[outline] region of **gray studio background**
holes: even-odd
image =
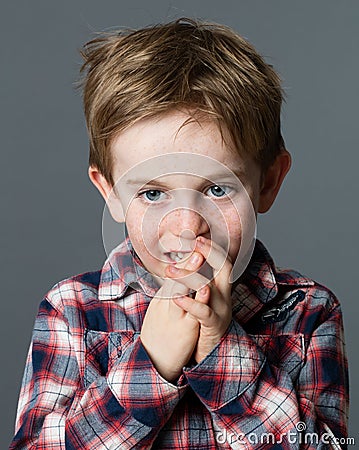
[[[205,18],[229,25],[249,39],[282,76],[288,97],[283,113],[283,129],[288,148],[293,155],[293,165],[274,206],[268,214],[259,218],[258,233],[280,266],[292,267],[330,287],[341,300],[344,315],[351,384],[351,436],[356,436],[359,421],[358,302],[358,188],[359,140],[358,136],[359,2],[266,0],[206,1],[125,0],[121,1],[19,1],[2,3],[0,19],[1,27],[1,223],[1,395],[0,448],[6,448],[12,435],[17,399],[32,328],[38,306],[44,294],[59,280],[78,273],[101,268],[105,258],[101,234],[102,200],[87,178],[88,146],[80,96],[74,88],[81,60],[77,50],[98,31],[122,25],[137,27],[182,16]]]

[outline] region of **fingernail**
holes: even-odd
[[[170,265],[168,269],[170,272],[175,273],[179,272],[179,269],[173,265]]]
[[[194,253],[191,257],[189,261],[190,263],[191,264],[196,265],[198,264],[200,260],[200,256],[196,253]]]
[[[203,242],[202,238],[197,238],[197,241],[196,242],[199,247],[203,247],[204,246],[204,242]]]
[[[201,296],[205,296],[207,292],[207,288],[205,287],[204,287],[200,289],[200,294]]]

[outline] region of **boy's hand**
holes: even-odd
[[[156,295],[151,301],[146,312],[141,331],[141,340],[155,367],[162,376],[169,381],[174,381],[181,373],[183,368],[189,361],[193,353],[197,343],[199,334],[199,323],[197,318],[196,318],[174,302],[175,296],[188,294],[189,288],[173,279],[166,279],[163,285],[158,291]],[[193,266],[190,261],[187,260],[186,267],[193,270],[198,266]],[[201,265],[203,259],[201,255],[197,255],[200,257],[196,264]]]
[[[173,299],[174,303],[187,312],[200,323],[198,342],[193,355],[196,362],[200,362],[213,348],[219,341],[227,329],[231,320],[232,316],[231,285],[229,281],[229,277],[232,269],[232,264],[222,248],[210,240],[202,237],[199,237],[196,242],[195,253],[199,252],[213,269],[213,281],[207,279],[202,275],[191,270],[178,268],[168,267],[165,273],[169,276],[186,287],[197,291],[194,299],[187,296]]]

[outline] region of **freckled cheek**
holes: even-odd
[[[126,225],[130,238],[137,236],[138,236],[139,231],[141,228],[141,222],[136,214],[136,213],[130,210],[127,214],[126,219]]]
[[[129,210],[129,211],[126,217],[126,225],[130,239],[138,255],[148,253],[152,254],[155,251],[156,243],[158,243],[158,225],[154,219],[147,216],[140,210]]]
[[[234,261],[238,253],[240,247],[241,239],[241,233],[242,229],[240,217],[236,211],[231,211],[230,213],[224,214],[226,225],[227,230],[226,231],[229,241],[229,250],[228,252],[233,261]]]

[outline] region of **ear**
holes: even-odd
[[[88,174],[91,181],[95,186],[98,190],[104,199],[114,220],[117,222],[124,222],[125,220],[122,205],[112,186],[106,179],[99,171],[95,166],[90,166],[88,170]]]
[[[291,166],[291,156],[289,152],[283,147],[281,151],[277,157],[273,164],[269,167],[263,179],[259,198],[258,213],[264,213],[268,211],[272,205],[278,193],[283,181]]]

